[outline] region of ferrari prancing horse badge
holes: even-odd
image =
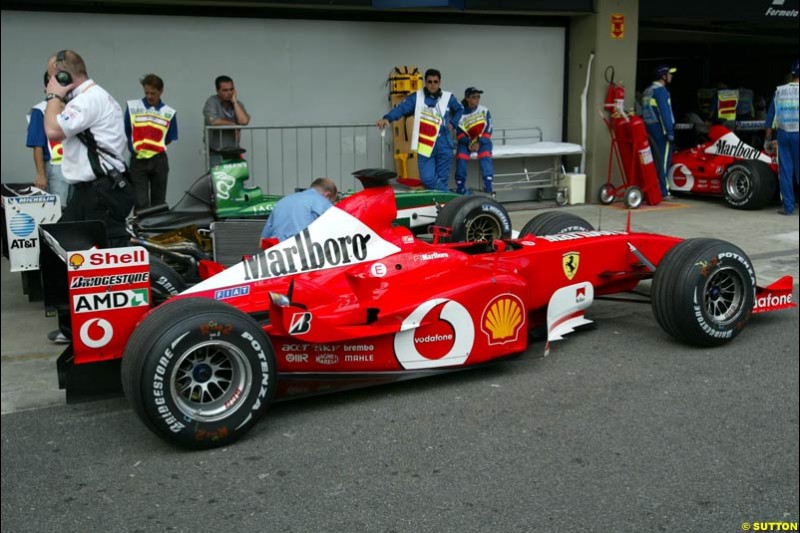
[[[577,272],[579,266],[580,258],[580,253],[575,251],[565,253],[562,258],[562,265],[564,273],[568,280],[572,280]]]

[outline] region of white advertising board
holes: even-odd
[[[39,268],[39,249],[40,241],[38,229],[40,224],[53,223],[58,221],[61,216],[61,208],[59,198],[55,195],[44,194],[38,195],[11,197],[3,197],[6,223],[6,231],[9,253],[10,268],[12,272],[35,270]]]

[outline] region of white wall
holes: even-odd
[[[466,86],[474,85],[486,91],[482,102],[491,109],[496,127],[541,126],[546,140],[562,140],[564,28],[382,23],[266,19],[234,19],[152,16],[67,14],[2,11],[2,34],[1,175],[3,182],[31,182],[34,176],[31,151],[25,147],[25,113],[43,97],[42,77],[47,58],[63,48],[73,49],[85,58],[90,76],[124,104],[126,100],[143,96],[138,78],[152,71],[165,79],[164,100],[178,110],[179,141],[170,146],[170,179],[168,200],[173,203],[193,180],[203,173],[202,109],[205,99],[214,92],[213,79],[222,73],[231,76],[252,118],[251,126],[373,123],[389,109],[385,83],[392,66],[403,65],[438,68],[443,74],[443,87],[461,97]]]

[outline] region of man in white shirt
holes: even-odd
[[[102,220],[106,226],[109,247],[128,246],[128,237],[125,227],[125,222],[136,200],[127,176],[127,170],[123,157],[126,145],[122,109],[110,94],[88,77],[85,64],[80,55],[70,50],[62,50],[48,60],[47,68],[50,78],[46,91],[45,131],[49,140],[62,141],[63,149],[62,171],[65,179],[73,188],[73,195],[60,221]]]

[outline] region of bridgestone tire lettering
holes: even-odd
[[[122,383],[125,394],[139,418],[158,436],[173,444],[190,449],[205,449],[228,445],[243,435],[263,416],[272,400],[276,387],[276,361],[271,343],[255,320],[226,303],[202,298],[188,298],[166,303],[150,313],[136,329],[126,345],[122,360]]]

